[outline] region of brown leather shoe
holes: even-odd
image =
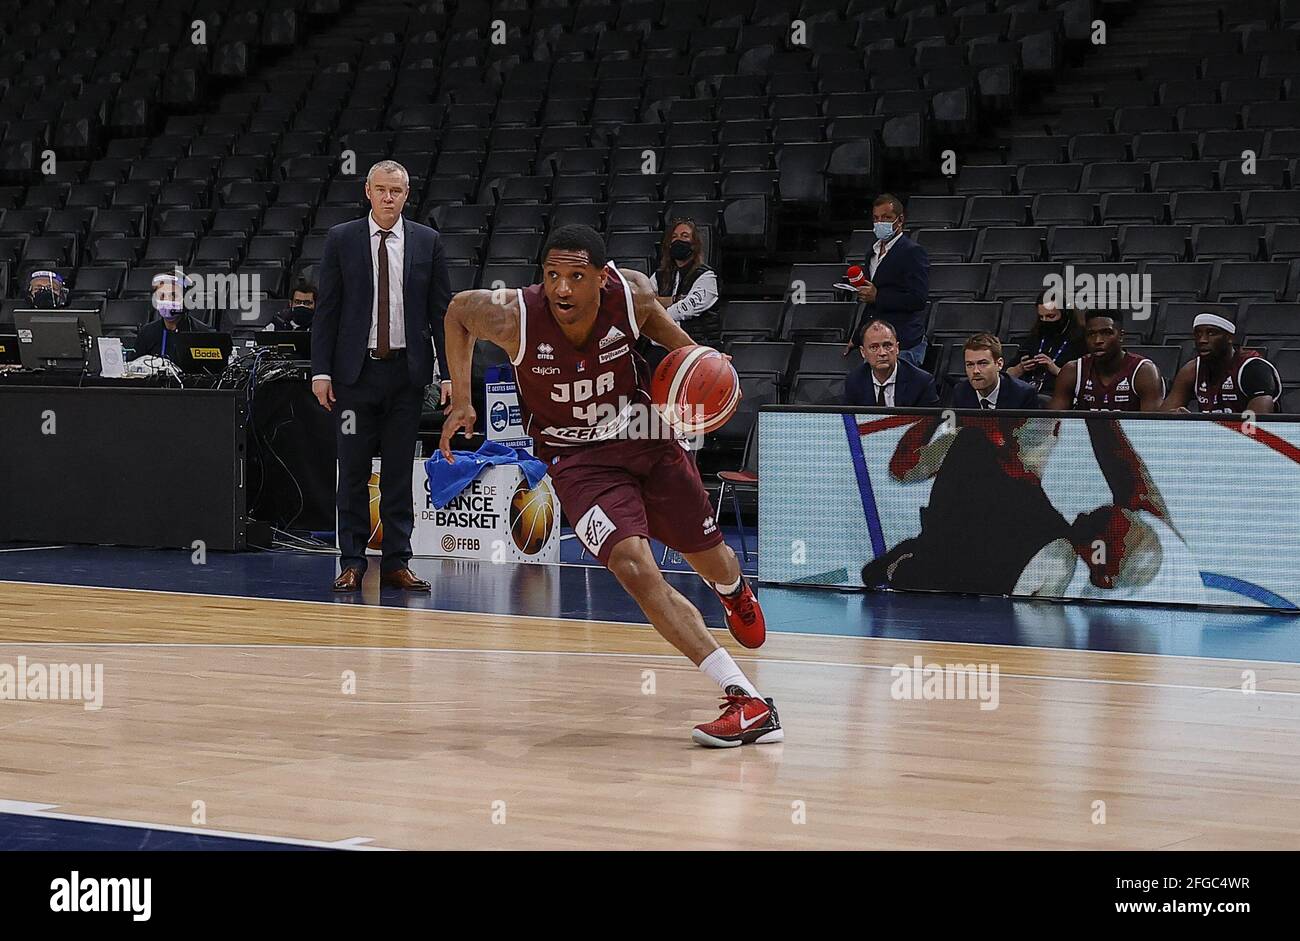
[[[431,591],[430,583],[418,578],[408,568],[404,568],[383,574],[381,578],[381,586],[413,591]]]
[[[333,590],[336,592],[347,592],[360,591],[362,584],[362,574],[357,568],[344,568],[333,583]]]

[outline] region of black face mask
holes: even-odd
[[[39,309],[53,309],[56,305],[56,298],[53,290],[49,288],[40,288],[31,293],[30,298],[33,307]]]
[[[309,306],[301,305],[295,305],[288,308],[288,313],[291,320],[296,323],[305,325],[310,324],[314,313],[314,308]]]
[[[694,250],[690,242],[682,241],[673,241],[670,246],[669,252],[672,259],[678,261],[683,261],[688,259],[693,255]]]

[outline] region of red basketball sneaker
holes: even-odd
[[[742,577],[741,587],[737,593],[729,596],[720,593],[715,590],[723,606],[728,627],[734,638],[743,646],[751,649],[760,647],[765,641],[765,619],[761,608],[747,580]]]
[[[722,715],[716,721],[696,726],[692,732],[692,738],[698,744],[708,747],[729,748],[747,744],[760,744],[781,742],[785,738],[777,711],[771,699],[762,699],[750,696],[741,688],[733,685],[727,687],[723,698],[725,703]]]

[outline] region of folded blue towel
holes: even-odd
[[[435,508],[442,509],[474,481],[484,468],[492,465],[519,464],[531,489],[546,475],[547,465],[525,450],[510,447],[488,439],[476,452],[454,451],[455,463],[448,463],[439,452],[425,461],[425,469],[430,485],[430,497]]]

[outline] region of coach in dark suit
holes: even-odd
[[[1029,384],[1002,372],[1004,365],[1001,344],[996,336],[981,333],[970,337],[964,345],[964,365],[967,378],[957,383],[953,390],[951,405],[955,408],[984,409],[1039,409],[1040,405],[1037,390]]]
[[[872,320],[862,331],[860,349],[864,363],[849,372],[845,382],[845,404],[850,406],[907,407],[939,407],[940,403],[932,375],[900,358],[897,335],[891,324],[881,320]]]
[[[364,218],[332,227],[326,237],[320,269],[320,289],[312,325],[313,392],[323,407],[337,414],[338,472],[337,506],[340,572],[333,585],[336,591],[358,591],[367,564],[365,552],[370,530],[368,489],[372,458],[378,453],[383,459],[380,510],[383,533],[381,583],[389,587],[428,591],[431,586],[409,570],[413,524],[412,470],[425,387],[432,381],[436,347],[444,405],[451,391],[444,351],[444,315],[451,296],[449,276],[438,232],[400,216],[409,192],[409,174],[400,164],[385,159],[370,169],[365,189],[372,211]]]
[[[928,298],[928,256],[924,248],[903,234],[904,213],[901,201],[891,194],[880,194],[873,203],[873,230],[877,238],[864,265],[869,281],[857,289],[858,297],[868,305],[867,316],[889,322],[896,330],[902,358],[919,367],[923,363],[926,350],[924,314]]]

